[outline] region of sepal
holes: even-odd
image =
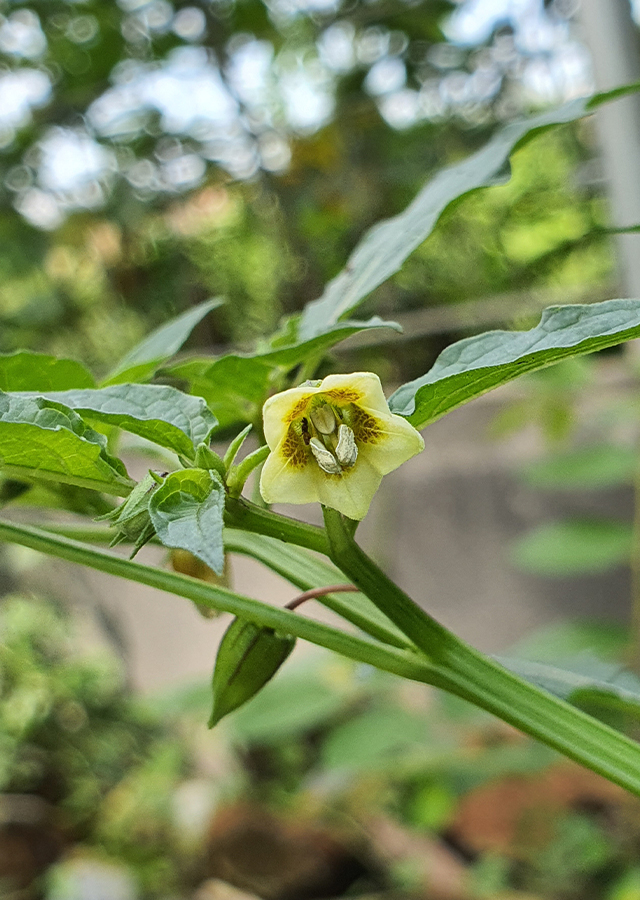
[[[295,637],[277,633],[271,629],[259,626],[245,620],[236,618],[224,634],[217,654],[212,681],[213,697],[213,710],[208,724],[210,728],[217,724],[224,716],[238,708],[254,696],[275,674],[291,653],[295,644]]]

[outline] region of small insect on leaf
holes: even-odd
[[[239,707],[254,696],[275,674],[291,653],[295,644],[295,637],[276,633],[271,629],[259,626],[245,620],[236,618],[224,634],[217,654],[212,681],[213,695],[213,710],[208,724],[210,729],[226,715]]]

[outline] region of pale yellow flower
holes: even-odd
[[[370,372],[344,375],[330,375],[320,382],[312,382],[277,394],[268,399],[263,411],[265,437],[271,451],[262,470],[260,489],[265,501],[297,504],[319,502],[357,521],[365,516],[382,477],[424,449],[424,442],[420,434],[403,418],[390,412],[378,377]]]

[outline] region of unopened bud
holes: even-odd
[[[322,434],[328,435],[334,432],[336,427],[336,418],[332,409],[329,405],[323,404],[312,409],[309,414],[312,422],[317,431]]]
[[[309,445],[316,460],[321,469],[329,474],[340,474],[342,470],[338,462],[331,452],[325,448],[323,444],[316,438],[311,438]]]
[[[106,520],[117,530],[110,546],[114,546],[124,541],[134,543],[134,547],[131,557],[135,556],[139,549],[155,535],[155,529],[151,521],[149,510],[149,503],[151,496],[162,479],[150,471],[134,488],[121,505],[108,514],[98,517],[95,521]]]
[[[217,655],[212,682],[214,704],[208,727],[213,727],[221,718],[236,709],[250,699],[273,677],[292,651],[295,643],[294,637],[277,633],[273,630],[236,618],[224,634]]]
[[[358,451],[353,430],[348,426],[343,424],[339,426],[338,436],[338,442],[336,447],[335,454],[339,464],[344,468],[350,468],[354,466],[358,455]]]

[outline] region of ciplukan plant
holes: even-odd
[[[231,613],[235,618],[221,642],[214,671],[212,725],[254,695],[276,673],[299,638],[395,674],[441,688],[473,703],[640,795],[640,745],[573,705],[572,681],[538,667],[527,681],[463,642],[429,616],[428,576],[419,606],[366,555],[355,539],[357,524],[365,516],[383,476],[424,449],[421,429],[459,406],[527,372],[640,337],[640,299],[547,308],[539,325],[527,331],[494,331],[450,345],[426,374],[400,387],[387,399],[375,373],[337,374],[313,380],[331,347],[361,330],[396,326],[376,318],[358,322],[347,317],[428,237],[443,210],[463,195],[492,184],[516,148],[540,131],[578,119],[620,92],[611,92],[505,126],[480,152],[438,173],[403,212],[369,230],[327,290],[255,352],[181,360],[174,356],[197,322],[223,301],[211,300],[170,321],[126,355],[100,385],[80,363],[26,351],[0,356],[0,496],[8,507],[27,500],[52,507],[40,528],[0,518],[0,539],[179,595],[206,609]],[[317,622],[300,612],[296,601],[281,609],[239,594],[225,586],[128,559],[100,545],[110,542],[129,545],[132,555],[148,540],[192,555],[222,576],[228,551],[253,556],[303,592],[298,599],[313,596],[351,623],[348,631]],[[129,432],[170,461],[135,484],[118,454],[118,436]],[[316,527],[268,508],[276,503],[321,503],[325,525]],[[580,692],[597,691],[601,706],[639,702],[582,680]],[[85,516],[80,527],[54,520],[59,508]],[[247,500],[245,483],[262,465],[258,494]],[[259,446],[244,456],[243,443],[250,430]],[[210,445],[235,434],[222,457]],[[555,685],[554,695],[539,687],[539,683]]]

